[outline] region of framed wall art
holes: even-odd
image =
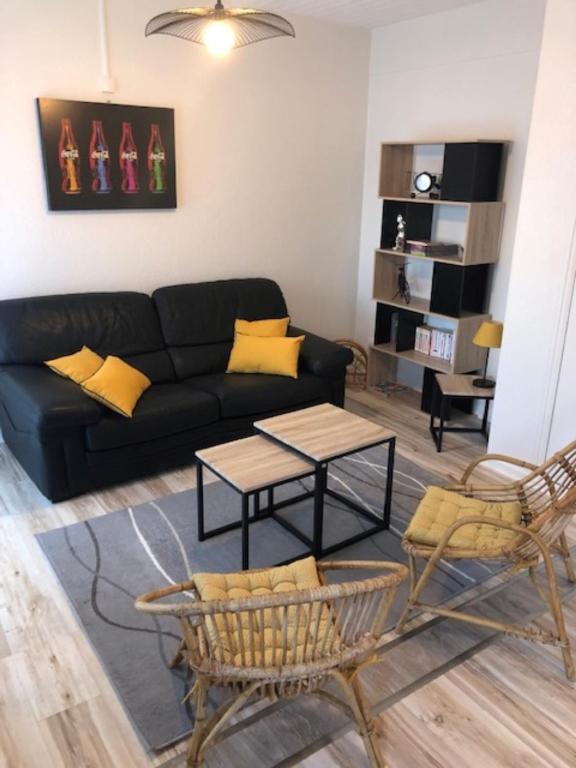
[[[127,209],[167,209],[176,207],[175,145],[174,138],[174,109],[145,107],[39,98],[37,104],[49,210],[57,211]]]

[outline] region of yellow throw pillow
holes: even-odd
[[[284,318],[250,321],[239,319],[235,319],[235,333],[239,333],[250,336],[267,337],[285,337],[290,320],[289,316]]]
[[[81,383],[97,372],[99,368],[103,365],[104,359],[84,345],[79,352],[44,362],[54,372],[77,383]]]
[[[235,340],[228,363],[227,373],[251,373],[272,374],[298,378],[298,359],[301,345],[305,337],[269,338],[237,334]]]
[[[132,417],[134,409],[143,392],[151,386],[150,380],[138,370],[124,362],[118,357],[108,356],[99,370],[91,377],[82,383],[82,389],[86,394],[115,411],[126,417]]]

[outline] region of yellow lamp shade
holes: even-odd
[[[503,325],[501,322],[491,321],[484,321],[480,326],[473,339],[474,344],[481,347],[492,348],[500,348],[502,340],[503,329]]]

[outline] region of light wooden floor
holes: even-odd
[[[0,443],[0,768],[144,768],[161,765],[182,768],[181,749],[171,749],[151,760],[143,750],[94,653],[72,613],[65,596],[32,534],[193,487],[195,474],[189,468],[52,506],[36,491],[4,445]],[[576,689],[564,680],[558,652],[513,639],[500,639],[483,651],[387,710],[379,720],[390,768],[491,768],[553,766],[576,767]],[[349,408],[397,430],[399,453],[448,479],[456,479],[470,460],[485,450],[480,436],[446,435],[444,452],[437,455],[427,431],[427,418],[413,407],[412,396],[404,393],[388,397],[364,392],[349,399]],[[305,768],[366,765],[358,737],[352,732],[300,763]],[[571,634],[576,644],[576,604],[572,603],[566,611]]]

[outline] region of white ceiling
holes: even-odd
[[[323,20],[371,28],[382,26],[413,18],[442,12],[484,1],[485,0],[252,0],[254,7],[279,13],[290,19],[291,14],[312,16]]]

